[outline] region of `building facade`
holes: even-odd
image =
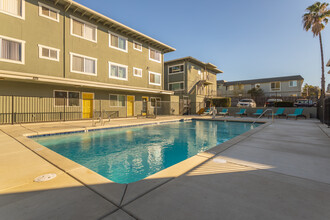
[[[109,110],[121,109],[120,116],[133,116],[139,114],[143,104],[136,106],[133,101],[150,101],[161,100],[170,101],[172,92],[164,90],[164,79],[163,58],[164,54],[176,50],[171,47],[75,2],[71,0],[0,0],[0,96],[26,96],[49,97],[55,98],[54,107],[73,107],[82,109],[84,118],[92,118],[96,103],[92,100],[100,99],[109,101],[104,105]],[[62,98],[67,101],[63,104]]]
[[[165,85],[165,89],[173,91],[175,95],[180,97],[181,102],[187,103],[191,103],[191,112],[194,113],[198,112],[200,108],[204,107],[204,104],[207,98],[217,97],[217,74],[223,72],[214,65],[210,63],[206,63],[196,59],[192,57],[185,57],[178,59],[172,60],[165,62],[165,72],[164,77]]]
[[[254,88],[260,88],[263,92],[266,97],[293,96],[301,96],[302,92],[302,87],[304,79],[302,76],[298,75],[290,76],[268,78],[256,79],[251,80],[233,81],[229,82],[221,80],[217,82],[218,95],[225,97],[249,97],[248,91]]]

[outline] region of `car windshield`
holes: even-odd
[[[248,99],[242,99],[244,100],[240,100],[240,102],[252,102],[252,100]]]
[[[282,102],[282,100],[280,99],[271,99],[267,100],[267,102]]]

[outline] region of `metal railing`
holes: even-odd
[[[273,109],[265,109],[267,110],[263,111],[261,115],[257,117],[258,118],[254,120],[252,124],[253,126],[257,121],[257,120],[261,118],[263,116],[264,116],[267,111],[271,111],[272,113],[272,122],[274,122],[274,113]]]

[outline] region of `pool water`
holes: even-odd
[[[215,146],[231,139],[253,128],[258,126],[258,124],[253,125],[250,123],[196,120],[191,121],[167,123],[165,124],[140,126],[105,130],[101,130],[84,133],[79,133],[39,137],[32,138],[37,142],[62,155],[86,167],[115,182],[124,184],[134,182],[142,179],[180,162],[199,153],[207,150]]]

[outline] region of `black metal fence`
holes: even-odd
[[[182,100],[178,102],[164,101],[155,98],[147,100],[134,100],[130,101],[125,99],[121,100],[118,97],[118,100],[92,99],[73,98],[69,97],[63,98],[37,97],[7,96],[0,96],[0,124],[14,124],[21,123],[44,122],[69,121],[76,120],[94,119],[99,117],[106,118],[144,117],[154,117],[162,115],[173,115],[196,114],[200,109],[205,107],[203,103],[193,103]]]
[[[324,100],[324,107],[321,99],[318,103],[317,110],[317,116],[320,121],[325,124],[329,126],[330,126],[330,97],[329,97]],[[324,113],[324,118],[323,116]]]

